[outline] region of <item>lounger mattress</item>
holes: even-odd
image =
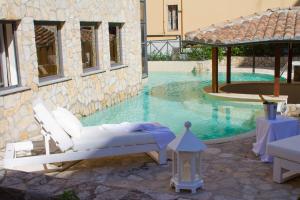
[[[280,140],[273,142],[268,144],[267,149],[268,154],[269,154],[276,157],[284,158],[284,159],[300,163],[300,135],[296,136],[295,136]]]
[[[98,149],[110,147],[130,146],[134,145],[153,144],[156,144],[154,138],[151,134],[143,132],[129,132],[104,131],[95,126],[92,127],[84,127],[81,136],[78,138],[72,138],[73,144],[73,150],[77,150]]]

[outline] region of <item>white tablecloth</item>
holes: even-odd
[[[294,118],[286,117],[278,115],[276,119],[277,120],[268,120],[263,117],[257,119],[256,124],[256,143],[253,144],[253,149],[252,149],[255,154],[260,156],[261,160],[264,162],[272,162],[273,160],[272,156],[267,155],[266,152],[266,147],[268,143],[274,141],[278,140],[297,135],[299,134],[299,123],[298,119]]]

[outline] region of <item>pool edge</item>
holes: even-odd
[[[203,141],[204,143],[209,145],[210,144],[217,144],[230,142],[234,141],[248,138],[253,137],[257,134],[256,133],[255,130],[251,130],[251,131],[245,133],[241,133],[235,136],[228,137],[217,139],[205,140]]]

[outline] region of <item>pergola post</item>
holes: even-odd
[[[212,47],[212,92],[214,93],[218,93],[218,47]]]
[[[275,63],[274,80],[274,96],[277,97],[280,95],[280,48],[281,47],[277,46],[275,48]]]
[[[287,76],[287,83],[291,83],[292,77],[292,64],[293,54],[293,50],[292,43],[289,43],[288,52],[288,61]]]
[[[228,84],[231,83],[231,47],[227,47],[227,54],[226,52],[227,56],[227,60],[226,67],[227,67],[226,74],[226,81]]]

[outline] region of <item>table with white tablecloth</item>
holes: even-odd
[[[299,134],[299,120],[295,118],[287,117],[279,115],[278,115],[275,120],[269,120],[264,117],[261,117],[257,119],[256,124],[256,143],[253,144],[253,152],[260,157],[263,162],[272,162],[273,160],[272,156],[269,156],[266,152],[266,148],[268,143],[289,137],[294,136]]]

